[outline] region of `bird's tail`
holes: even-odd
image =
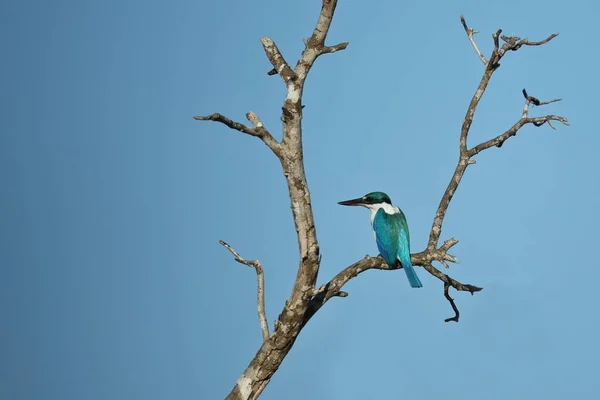
[[[403,265],[403,269],[405,270],[408,280],[412,288],[420,288],[423,286],[415,271],[413,266],[409,263],[405,263],[408,265]]]

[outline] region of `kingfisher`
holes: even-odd
[[[370,215],[371,225],[373,229],[377,246],[380,253],[388,265],[393,268],[400,268],[400,264],[405,271],[410,285],[414,288],[421,288],[422,284],[417,275],[411,262],[410,249],[410,241],[408,225],[404,214],[399,207],[394,207],[389,196],[385,193],[381,192],[371,192],[359,198],[340,202],[338,204],[346,206],[361,206],[370,209]]]

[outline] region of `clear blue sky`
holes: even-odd
[[[297,247],[285,183],[278,163],[261,142],[214,123],[194,121],[191,116],[219,111],[241,122],[249,109],[255,111],[278,138],[284,84],[265,73],[271,68],[258,41],[263,34],[272,37],[293,64],[315,24],[321,1],[52,1],[4,1],[0,11],[0,108],[0,398],[13,400],[214,399],[225,397],[260,345],[261,337],[255,309],[255,273],[234,261],[217,240],[229,241],[244,257],[260,259],[265,269],[268,320],[272,325],[290,292],[297,268]],[[459,126],[483,68],[465,36],[458,17],[463,12],[469,24],[482,32],[476,38],[487,55],[496,29],[537,41],[556,31],[561,35],[543,48],[524,48],[505,57],[476,115],[469,144],[473,145],[500,133],[520,118],[523,88],[541,99],[564,97],[564,102],[531,111],[532,115],[554,113],[568,116],[572,127],[526,127],[501,148],[483,152],[468,171],[450,207],[441,239],[459,238],[454,252],[462,261],[450,269],[451,276],[486,288],[479,295],[454,294],[462,314],[460,324],[442,322],[452,314],[439,281],[418,268],[424,289],[410,290],[403,271],[370,271],[347,284],[348,299],[333,299],[309,324],[265,392],[263,399],[357,399],[376,398],[449,399],[591,398],[598,394],[600,315],[597,309],[600,272],[597,256],[599,183],[597,101],[598,96],[597,1],[508,1],[494,5],[481,1],[429,2],[361,2],[340,0],[328,43],[350,41],[347,51],[319,58],[308,80],[305,98],[305,161],[323,259],[319,283],[366,254],[377,255],[366,210],[344,208],[335,203],[374,190],[386,191],[408,216],[415,253],[424,247],[435,210],[457,159]]]

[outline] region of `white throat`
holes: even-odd
[[[370,210],[370,218],[371,224],[373,227],[373,222],[376,214],[379,209],[383,209],[386,213],[391,215],[400,212],[399,208],[398,207],[394,207],[391,205],[387,203],[377,203],[379,204],[374,204],[366,205],[364,206]]]

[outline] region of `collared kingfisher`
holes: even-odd
[[[382,192],[371,192],[360,198],[339,202],[338,204],[346,206],[362,206],[368,208],[370,211],[371,224],[374,231],[377,246],[380,253],[389,266],[397,268],[401,265],[405,271],[411,287],[416,288],[422,287],[422,284],[417,275],[411,262],[410,249],[410,240],[408,226],[404,213],[398,207],[394,207],[389,196]]]

